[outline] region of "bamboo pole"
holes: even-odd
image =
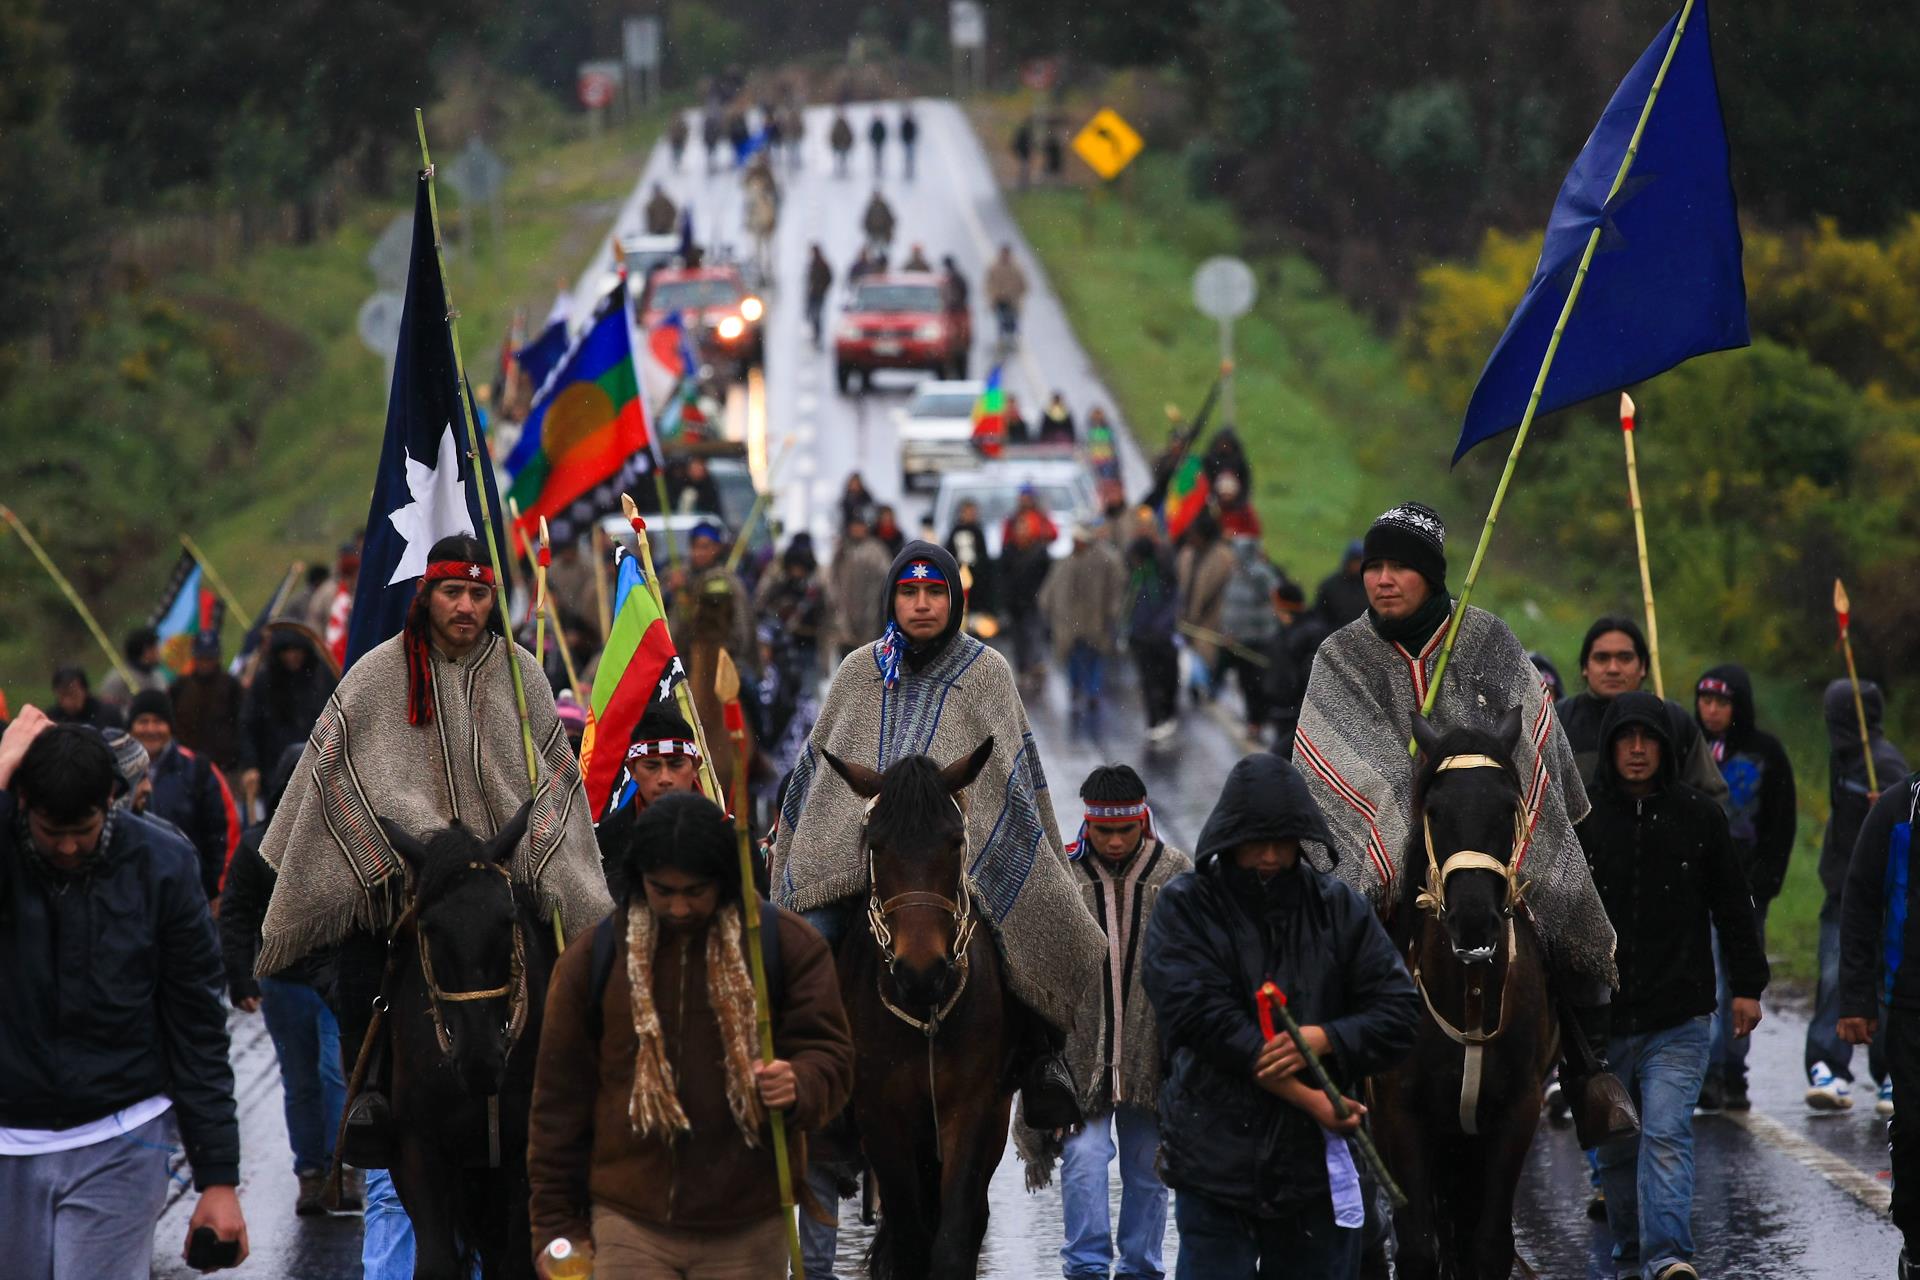
[[[1877,799],[1879,792],[1876,767],[1872,754],[1870,736],[1861,687],[1850,639],[1850,601],[1841,579],[1835,578],[1833,602],[1856,710],[1870,794]]]
[[[183,532],[179,535],[183,546],[200,566],[206,579],[213,587],[237,622],[244,624],[249,616],[235,594],[225,583],[217,571],[190,535]]]
[[[111,665],[127,684],[130,694],[138,690],[138,680],[118,651],[114,648],[100,625],[66,577],[61,572],[41,545],[10,507],[0,503],[0,519],[13,528],[29,551],[37,560],[74,609],[107,656]]]
[[[534,605],[536,640],[535,651],[536,663],[544,669],[545,632],[548,608],[551,602],[548,598],[546,580],[551,558],[549,530],[546,519],[543,515],[538,522],[538,547],[535,562],[535,598]]]
[[[606,575],[608,558],[606,554],[608,538],[597,522],[591,527],[590,544],[593,560],[593,581],[602,643],[610,634],[612,621],[609,590]]]
[[[561,656],[563,667],[576,702],[583,708],[590,706],[590,692],[584,689],[578,676],[570,645],[563,630],[555,602],[549,597],[546,603],[546,617],[552,623],[556,646]]]
[[[418,179],[427,183],[434,249],[446,308],[446,320],[454,362],[456,389],[469,435],[468,456],[474,479],[481,521],[497,584],[494,608],[502,608],[499,585],[505,582],[500,544],[487,499],[486,471],[492,467],[489,446],[479,430],[468,393],[457,323],[458,316],[447,280],[433,169],[428,147],[422,109],[414,109],[423,167]],[[508,666],[514,691],[527,773],[531,788],[539,785],[537,753],[532,733],[523,677],[515,654],[511,626],[507,626]]]
[[[1580,294],[1604,229],[1598,224],[1592,228],[1567,297],[1557,319],[1488,512],[1469,569],[1453,611],[1431,683],[1422,704],[1422,715],[1431,715],[1468,603],[1489,546],[1498,516],[1535,417],[1544,388],[1568,320]],[[1608,203],[1619,193],[1630,172],[1644,129],[1690,18],[1695,0],[1685,0],[1671,39],[1608,194]],[[1418,742],[1408,741],[1409,755],[1418,755]]]
[[[1638,479],[1635,439],[1635,406],[1630,396],[1622,392],[1620,410],[1631,504],[1634,522],[1652,673],[1656,695],[1664,700],[1665,696],[1659,653],[1657,618],[1651,579],[1642,501]]]
[[[791,455],[795,436],[791,432],[782,439],[781,454],[769,470],[766,487],[758,493],[741,528],[736,534],[726,564],[726,571],[734,574],[743,558],[751,537],[770,504],[775,485],[780,476],[787,458]]]

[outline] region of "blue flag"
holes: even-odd
[[[445,294],[434,249],[427,181],[418,179],[412,252],[390,394],[385,436],[374,481],[348,634],[345,667],[401,630],[433,543],[458,532],[484,537],[469,450],[468,421],[455,368]],[[486,497],[496,529],[507,527],[491,470],[483,451]],[[497,599],[505,600],[510,583],[501,581]]]
[[[563,293],[556,301],[540,334],[532,341],[515,353],[515,358],[534,389],[540,389],[568,350],[567,309],[570,299]]]
[[[1585,283],[1568,320],[1537,411],[1543,414],[1659,374],[1690,357],[1749,344],[1740,234],[1729,169],[1729,152],[1712,60],[1705,0],[1693,0],[1693,11],[1676,14],[1622,82],[1565,180],[1554,205],[1535,275],[1481,375],[1467,409],[1454,461],[1478,443],[1518,425],[1593,228],[1603,228]],[[1688,20],[1642,134],[1634,163],[1617,195],[1607,198],[1681,17]]]

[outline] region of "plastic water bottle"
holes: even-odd
[[[580,1280],[593,1275],[593,1258],[590,1252],[577,1249],[569,1239],[562,1237],[553,1240],[543,1252],[546,1275],[553,1280]]]

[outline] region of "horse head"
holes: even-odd
[[[459,821],[420,840],[383,817],[380,826],[411,872],[412,892],[409,906],[430,1013],[440,1047],[472,1094],[498,1094],[509,1054],[525,1021],[529,999],[526,976],[526,940],[506,863],[526,832],[530,801],[492,839],[483,841]]]
[[[1408,856],[1409,884],[1418,888],[1417,906],[1434,912],[1446,930],[1456,957],[1464,963],[1491,963],[1504,938],[1521,889],[1513,864],[1524,819],[1519,777],[1513,761],[1521,739],[1521,712],[1517,707],[1506,714],[1492,733],[1463,727],[1440,732],[1417,712],[1413,718],[1413,737],[1418,746],[1414,809],[1416,821]]]
[[[954,991],[964,971],[967,943],[977,922],[966,876],[967,831],[960,794],[975,780],[992,754],[994,740],[990,735],[972,753],[943,766],[923,755],[900,759],[883,773],[825,754],[829,764],[867,804],[865,839],[870,859],[869,923],[903,1003],[936,1010]]]

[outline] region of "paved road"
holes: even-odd
[[[1885,1133],[1870,1110],[1828,1119],[1809,1119],[1800,1101],[1800,1013],[1771,1004],[1754,1049],[1755,1112],[1743,1122],[1719,1116],[1698,1121],[1699,1193],[1695,1216],[1702,1272],[1711,1276],[1848,1277],[1890,1273],[1899,1242],[1885,1220]],[[857,219],[874,183],[865,147],[856,153],[853,178],[834,180],[825,143],[827,114],[814,111],[801,172],[783,175],[786,190],[776,255],[777,289],[773,292],[763,392],[731,406],[735,425],[762,444],[794,435],[800,450],[778,485],[777,510],[787,530],[812,529],[821,548],[831,546],[832,513],[847,472],[859,468],[881,501],[901,500],[891,418],[912,382],[885,378],[873,394],[846,398],[833,391],[830,355],[812,351],[803,329],[799,274],[809,242],[820,240],[839,273],[858,246]],[[920,173],[911,184],[899,175],[897,147],[880,184],[899,215],[898,247],[922,242],[932,258],[953,252],[978,290],[986,259],[1002,240],[1013,241],[1035,286],[1027,307],[1023,350],[1006,375],[1024,403],[1036,407],[1057,386],[1078,414],[1095,403],[1112,406],[993,186],[984,156],[960,112],[946,103],[922,103]],[[1146,776],[1163,835],[1190,848],[1223,777],[1240,750],[1222,715],[1189,710],[1174,751],[1149,752],[1131,682],[1122,671],[1102,736],[1093,740],[1069,731],[1065,690],[1056,680],[1029,709],[1064,826],[1075,822],[1077,782],[1098,762],[1126,759]],[[246,1166],[244,1193],[255,1254],[247,1273],[307,1280],[345,1280],[359,1275],[357,1218],[296,1222],[276,1070],[260,1018],[235,1015],[234,1030]],[[1543,1277],[1609,1277],[1606,1231],[1585,1219],[1586,1167],[1569,1134],[1542,1126],[1516,1211],[1522,1251]],[[983,1274],[1011,1278],[1052,1274],[1061,1226],[1057,1191],[1028,1196],[1011,1156],[996,1175]],[[707,177],[697,161],[672,174],[662,149],[651,156],[616,228],[637,224],[639,204],[655,179],[692,207],[700,234],[740,240],[737,184],[729,171]],[[156,1238],[156,1275],[190,1276],[177,1258],[188,1208],[183,1200],[163,1219]],[[843,1239],[839,1275],[853,1275],[864,1234],[852,1228]],[[603,279],[604,246],[575,295],[589,306]],[[1145,469],[1130,442],[1122,449],[1130,490],[1138,492]],[[924,497],[901,503],[902,526],[914,529],[926,507]],[[864,131],[866,108],[852,109],[856,135]],[[1170,1229],[1168,1261],[1178,1246]]]

